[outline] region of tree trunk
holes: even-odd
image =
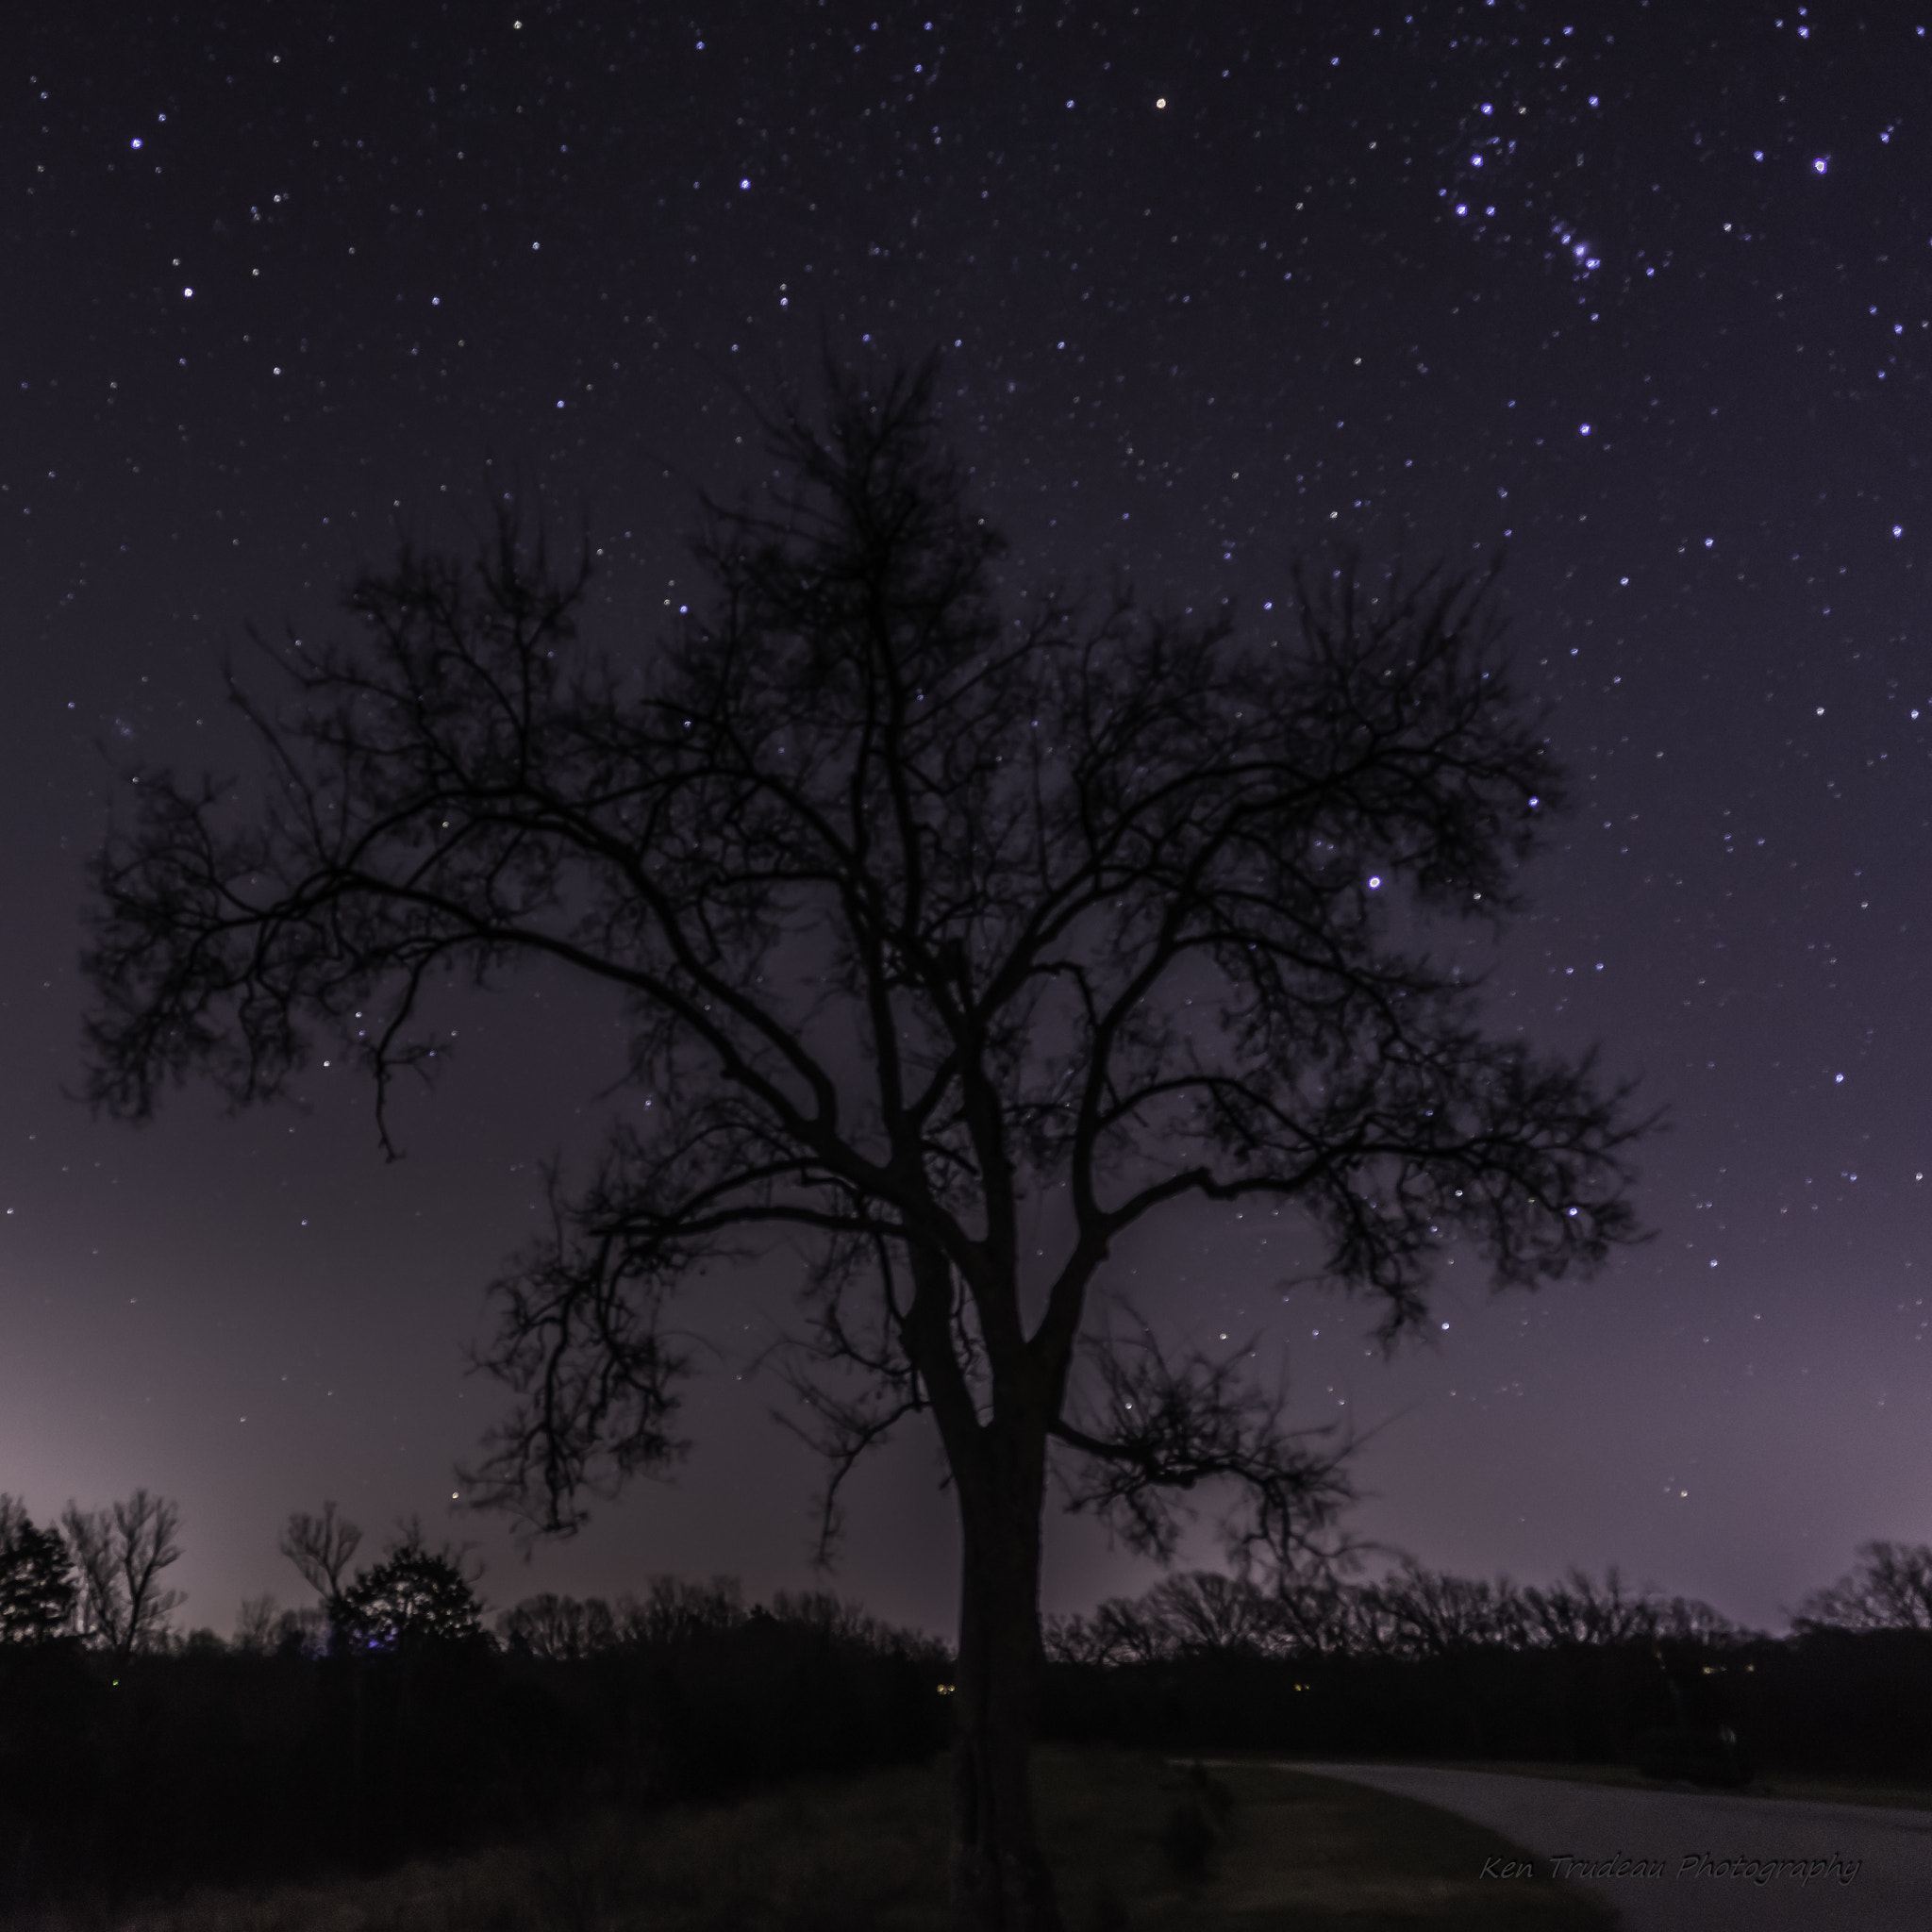
[[[962,1596],[955,1703],[955,1821],[952,1878],[957,1932],[1060,1932],[1061,1923],[1052,1879],[1037,1842],[1029,1764],[1041,1659],[1039,1597],[1044,1443],[1034,1453],[1007,1457],[992,1444],[991,1481],[959,1485],[963,1543]]]

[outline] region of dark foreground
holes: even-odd
[[[944,1766],[938,1760],[918,1768],[791,1785],[733,1805],[679,1807],[648,1819],[608,1811],[532,1846],[408,1865],[390,1875],[251,1891],[204,1892],[139,1912],[16,1918],[26,1932],[937,1932],[947,1926],[943,1882],[948,1809]],[[1507,1884],[1482,1876],[1486,1866],[1524,1856],[1495,1829],[1367,1786],[1244,1764],[1201,1774],[1144,1754],[1053,1749],[1041,1754],[1039,1782],[1043,1828],[1072,1932],[1252,1932],[1291,1926],[1301,1932],[1418,1932],[1424,1927],[1505,1932],[1609,1932],[1611,1915],[1580,1890],[1542,1879]]]
[[[1932,1921],[1932,1811],[1665,1789],[1637,1790],[1601,1783],[1441,1768],[1303,1764],[1288,1776],[1315,1773],[1444,1807],[1535,1851],[1539,1875],[1565,1857],[1573,1873],[1591,1868],[1579,1882],[1620,1911],[1628,1932],[1811,1932],[1815,1928],[1857,1927],[1859,1932],[1918,1932]]]

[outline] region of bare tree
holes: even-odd
[[[737,1627],[748,1617],[740,1581],[736,1577],[717,1576],[703,1583],[662,1574],[650,1578],[641,1600],[626,1593],[617,1605],[616,1628],[620,1642],[647,1645],[685,1642]]]
[[[1378,1621],[1364,1603],[1364,1589],[1347,1584],[1325,1566],[1317,1570],[1284,1573],[1278,1579],[1274,1592],[1273,1614],[1283,1645],[1290,1653],[1327,1656],[1359,1654],[1374,1648]]]
[[[595,1597],[585,1601],[546,1592],[524,1600],[498,1617],[495,1629],[502,1644],[513,1653],[547,1660],[575,1660],[610,1651],[618,1641],[616,1626],[608,1603]]]
[[[1485,1647],[1521,1648],[1522,1616],[1521,1594],[1506,1576],[1492,1582],[1429,1571],[1412,1558],[1405,1558],[1395,1571],[1359,1593],[1386,1633],[1381,1647],[1408,1656],[1447,1656]]]
[[[156,1647],[165,1635],[172,1611],[185,1600],[183,1593],[161,1587],[159,1574],[177,1560],[181,1553],[175,1541],[179,1525],[179,1507],[141,1488],[124,1502],[88,1512],[70,1502],[60,1519],[75,1563],[79,1589],[79,1621],[82,1637],[112,1652],[117,1664],[125,1664],[132,1653]]]
[[[1171,1632],[1177,1649],[1190,1654],[1266,1655],[1275,1651],[1278,1627],[1272,1600],[1250,1577],[1208,1571],[1197,1571],[1165,1577],[1150,1593],[1149,1603]]]
[[[1617,1565],[1608,1566],[1601,1582],[1578,1566],[1573,1566],[1563,1579],[1545,1587],[1529,1587],[1520,1593],[1521,1613],[1527,1641],[1551,1646],[1607,1646],[1645,1641],[1655,1637],[1659,1618],[1654,1590],[1628,1591]]]
[[[363,1537],[360,1528],[339,1515],[336,1502],[326,1500],[320,1516],[295,1511],[290,1516],[278,1543],[280,1553],[289,1559],[326,1606],[333,1606],[342,1594],[342,1578]]]
[[[1047,1620],[1042,1631],[1043,1652],[1055,1661],[1111,1667],[1161,1661],[1174,1654],[1174,1634],[1151,1609],[1147,1596],[1137,1599],[1115,1598],[1103,1601],[1088,1618],[1077,1615]]]
[[[1228,1533],[1249,1557],[1303,1553],[1348,1494],[1338,1443],[1289,1430],[1240,1355],[1172,1350],[1107,1292],[1106,1266],[1159,1213],[1215,1205],[1307,1229],[1324,1278],[1371,1296],[1389,1340],[1421,1324],[1439,1252],[1459,1240],[1519,1287],[1593,1266],[1631,1232],[1628,1104],[1591,1070],[1483,1034],[1474,988],[1420,948],[1430,921],[1502,920],[1558,782],[1502,660],[1491,575],[1323,574],[1257,641],[1240,642],[1230,615],[1146,614],[1124,589],[1095,608],[1046,597],[1004,616],[994,576],[1002,548],[939,440],[933,367],[872,381],[834,375],[822,420],[790,405],[769,426],[780,478],[767,508],[712,510],[697,550],[715,594],[657,648],[600,658],[576,641],[590,557],[560,572],[507,511],[473,563],[410,550],[350,591],[358,645],[275,653],[291,696],[273,708],[241,695],[270,770],[260,802],[150,771],[96,868],[89,1046],[94,1105],[143,1119],[168,1083],[204,1074],[242,1105],[291,1092],[320,1041],[373,1075],[383,1144],[394,1076],[434,1074],[450,1044],[429,1023],[438,991],[541,959],[622,994],[631,1024],[618,1088],[638,1103],[575,1191],[552,1174],[550,1232],[497,1284],[502,1327],[482,1358],[518,1395],[475,1481],[542,1533],[568,1533],[590,1498],[681,1456],[677,1386],[691,1364],[667,1309],[706,1263],[790,1238],[808,1249],[791,1371],[828,1468],[824,1534],[856,1458],[912,1416],[937,1429],[962,1529],[953,1889],[962,1927],[1058,1926],[1028,1786],[1042,1514],[1051,1457],[1063,1455],[1073,1499],[1157,1553],[1174,1548],[1175,1499],[1235,1494]]]
[[[268,1656],[276,1650],[283,1631],[285,1616],[273,1593],[264,1593],[242,1600],[231,1646],[237,1653],[248,1656]]]
[[[1837,1582],[1805,1599],[1792,1619],[1794,1627],[1802,1633],[1831,1629],[1868,1630],[1890,1629],[1932,1630],[1932,1545],[1911,1545],[1880,1540],[1858,1546],[1857,1568]]]

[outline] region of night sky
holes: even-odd
[[[1135,578],[1148,600],[1201,608],[1226,595],[1259,635],[1283,623],[1292,561],[1349,542],[1470,566],[1503,547],[1515,653],[1578,802],[1526,884],[1537,905],[1494,962],[1493,1024],[1574,1051],[1595,1041],[1673,1124],[1646,1152],[1641,1206],[1656,1238],[1591,1280],[1492,1301],[1464,1267],[1444,1276],[1428,1344],[1382,1361],[1369,1307],[1278,1284],[1280,1257],[1205,1210],[1119,1254],[1113,1280],[1186,1331],[1286,1345],[1298,1415],[1372,1430],[1356,1527],[1441,1567],[1535,1580],[1605,1563],[1770,1627],[1871,1538],[1932,1539],[1932,1364],[1920,1251],[1932,1215],[1924,945],[1932,781],[1927,377],[1932,343],[1932,7],[1374,5],[968,9],[734,5],[697,13],[533,5],[31,9],[13,24],[0,119],[0,1481],[41,1517],[150,1486],[183,1505],[182,1623],[228,1630],[244,1594],[305,1595],[274,1549],[283,1517],[332,1496],[377,1540],[399,1514],[479,1544],[494,1606],[541,1588],[615,1593],[656,1571],[739,1574],[753,1593],[807,1584],[815,1467],[767,1417],[783,1386],[742,1373],[786,1303],[783,1254],[688,1304],[718,1363],[688,1411],[699,1451],[673,1486],[645,1485],[525,1571],[500,1523],[447,1514],[459,1463],[501,1402],[461,1353],[490,1329],[480,1290],[532,1224],[539,1160],[588,1153],[620,1040],[610,1008],[542,974],[457,1011],[458,1060],[401,1118],[408,1158],[384,1165],[365,1088],[317,1068],[304,1107],[231,1118],[191,1091],[144,1133],[91,1120],[78,1103],[82,869],[134,762],[247,769],[219,674],[225,650],[261,686],[244,632],[341,633],[336,587],[408,531],[459,542],[509,475],[541,486],[566,531],[587,510],[601,566],[591,641],[639,651],[698,587],[682,541],[698,487],[733,498],[764,465],[745,396],[813,380],[822,341],[853,358],[944,344],[946,425],[1013,544],[1009,580]],[[893,1620],[951,1628],[955,1538],[931,1441],[911,1436],[857,1482],[841,1589]],[[1080,1525],[1051,1529],[1046,1607],[1082,1609],[1153,1574]]]

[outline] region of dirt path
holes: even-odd
[[[1814,1928],[1857,1928],[1857,1932],[1924,1932],[1932,1925],[1932,1812],[1674,1790],[1645,1790],[1498,1774],[1413,1768],[1296,1762],[1283,1769],[1345,1779],[1425,1802],[1491,1827],[1538,1856],[1537,1873],[1546,1877],[1555,1859],[1570,1858],[1567,1875],[1617,1906],[1629,1932],[1810,1932]]]

